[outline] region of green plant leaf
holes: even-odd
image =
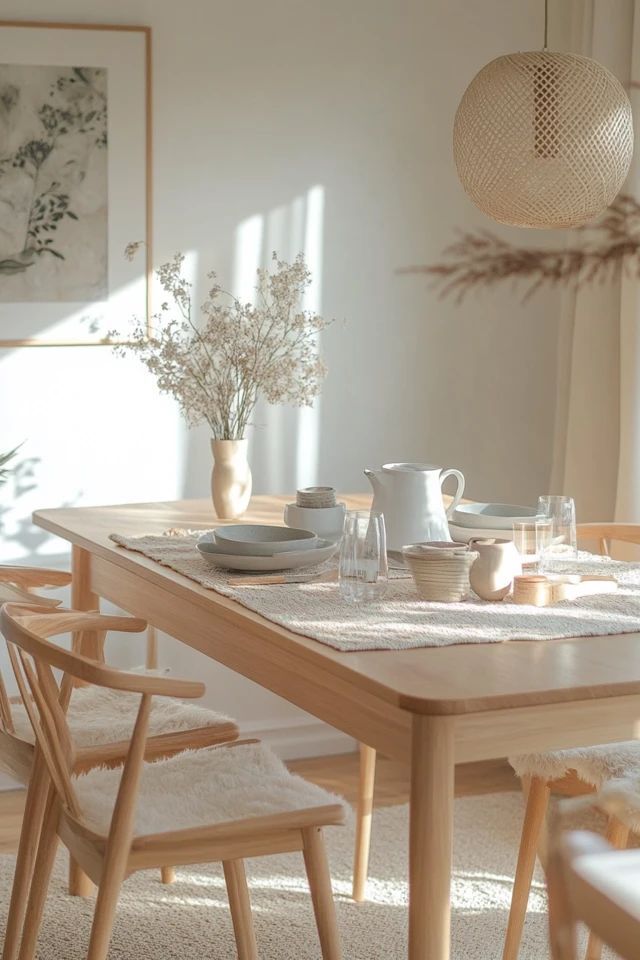
[[[22,443],[12,450],[4,454],[0,454],[0,485],[6,482],[12,470],[7,465],[15,456],[22,445]]]

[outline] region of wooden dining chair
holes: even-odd
[[[567,830],[563,828],[564,813],[574,816],[577,806],[576,801],[561,801],[557,806],[550,829],[549,849],[546,867],[550,943],[552,960],[577,960],[577,926],[582,923],[589,929],[592,940],[606,945],[624,960],[636,960],[640,954],[640,849],[618,851],[593,832]],[[611,811],[617,808],[623,821],[629,821],[637,829],[640,816],[640,782],[618,781],[597,798],[599,806]]]
[[[576,933],[577,923],[583,923],[588,927],[591,934],[610,947],[623,960],[637,960],[640,953],[640,850],[617,851],[596,834],[575,831],[567,834],[551,866],[552,871],[548,876],[551,954],[554,960],[577,960]]]
[[[116,670],[50,642],[51,637],[81,630],[142,630],[144,621],[85,613],[40,611],[6,603],[0,617],[15,674],[36,738],[35,774],[41,770],[46,788],[46,807],[18,960],[33,960],[58,839],[99,887],[86,960],[103,960],[107,956],[121,884],[131,873],[169,863],[191,864],[222,860],[239,960],[256,960],[257,953],[243,859],[298,850],[303,853],[324,960],[339,960],[341,954],[322,827],[344,822],[345,804],[321,788],[289,773],[276,756],[256,741],[242,741],[191,751],[151,763],[145,761],[149,723],[154,697],[199,698],[206,691],[202,683]],[[136,696],[139,707],[123,767],[93,768],[79,776],[75,774],[80,756],[64,708],[76,681]],[[62,673],[60,682],[55,681],[54,669]]]
[[[603,745],[509,758],[511,765],[523,782],[527,799],[503,955],[503,960],[516,960],[519,950],[535,863],[546,820],[550,796],[554,791],[568,795],[601,790],[609,783],[620,778],[640,775],[640,741]],[[640,544],[640,524],[602,523],[586,523],[577,526],[578,543],[586,541],[598,543],[601,555],[609,555],[612,540]],[[625,848],[630,828],[612,813],[608,819],[607,840],[615,848]],[[587,960],[598,960],[601,953],[601,943],[592,935],[589,939],[586,956]]]
[[[126,755],[137,712],[137,698],[126,693],[82,685],[73,687],[68,708],[68,720],[78,751],[76,761],[76,770],[121,764]],[[29,830],[21,830],[13,896],[24,909],[32,874],[38,837],[38,827],[44,817],[44,798],[39,778],[32,779],[34,736],[27,709],[21,697],[10,699],[0,670],[0,768],[27,787],[25,818],[30,824]],[[156,698],[150,717],[146,757],[151,760],[170,756],[181,751],[233,740],[238,737],[238,727],[230,718],[211,710],[173,699]],[[38,589],[63,586],[69,583],[70,573],[35,568],[0,566],[0,603],[20,601],[38,609],[56,610],[60,602],[33,592]],[[15,960],[20,924],[20,906],[11,912],[2,953],[3,960]],[[93,885],[71,860],[69,885],[71,894],[90,895]],[[169,883],[174,879],[174,867],[168,861],[161,869],[162,882]]]

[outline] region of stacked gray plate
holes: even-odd
[[[321,539],[311,531],[283,526],[256,524],[234,524],[219,527],[200,538],[197,547],[202,557],[214,566],[236,570],[273,571],[298,568],[315,565],[327,559],[335,552],[336,543]]]

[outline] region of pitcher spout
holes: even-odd
[[[369,468],[365,468],[364,473],[369,480],[375,493],[381,488],[381,481],[382,471]]]

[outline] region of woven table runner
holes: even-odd
[[[640,564],[623,563],[582,553],[569,569],[565,563],[561,571],[582,574],[597,573],[615,576],[620,586],[616,593],[591,596],[542,608],[515,604],[510,601],[491,603],[474,598],[460,603],[428,603],[418,599],[412,578],[398,575],[388,581],[383,599],[370,603],[351,603],[341,598],[337,582],[324,580],[276,585],[228,584],[228,577],[237,574],[211,567],[198,553],[196,544],[203,531],[195,533],[157,535],[129,538],[114,534],[110,538],[122,547],[139,553],[239,603],[278,625],[342,651],[391,650],[470,643],[488,643],[512,640],[540,640],[613,634],[640,631]],[[337,565],[335,559],[322,568],[329,571]]]

